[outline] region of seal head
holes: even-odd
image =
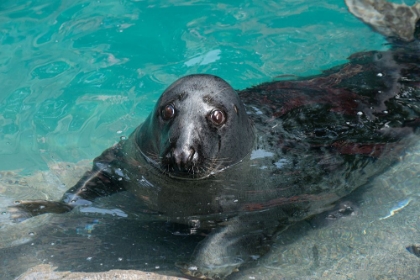
[[[240,161],[251,152],[254,141],[254,135],[252,123],[248,117],[244,106],[235,90],[224,79],[211,75],[191,75],[179,79],[166,89],[158,101],[153,111],[136,133],[136,142],[142,153],[149,162],[171,177],[183,179],[202,179],[219,172]]]

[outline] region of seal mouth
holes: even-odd
[[[172,160],[166,160],[164,159],[161,164],[159,168],[166,170],[169,175],[174,175],[178,177],[190,177],[194,179],[196,177],[201,177],[201,176],[203,172],[194,164],[183,164],[177,163]]]
[[[168,171],[168,167],[163,165],[160,165],[159,169],[161,170],[171,178],[183,180],[200,180],[208,178],[217,174],[225,170],[230,167],[231,166],[229,166],[219,169],[203,170],[201,171],[197,169],[195,171],[194,169],[188,170],[180,170],[176,168],[174,168]]]
[[[157,163],[156,167],[164,173],[171,178],[183,180],[199,180],[208,178],[216,175],[224,171],[229,168],[239,164],[242,160],[231,164],[227,164],[227,162],[219,159],[209,159],[197,165],[189,165],[187,166],[183,165],[180,166],[170,161],[168,162],[163,160],[161,164]]]
[[[188,164],[178,165],[174,160],[169,157],[162,158],[158,156],[154,155],[147,156],[144,152],[140,150],[140,152],[144,159],[151,165],[165,175],[171,178],[183,180],[198,180],[205,179],[223,171],[236,164],[225,166],[224,167],[221,161],[217,159],[209,159],[207,164],[199,163],[201,164]],[[219,167],[223,166],[222,168]]]
[[[169,146],[163,154],[164,156],[160,158],[160,164],[159,168],[165,172],[168,176],[173,178],[190,179],[194,180],[206,178],[215,173],[219,170],[218,166],[214,164],[214,160],[206,160],[206,157],[201,152],[201,148],[199,144],[192,145],[180,146],[173,145]]]

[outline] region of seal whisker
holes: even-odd
[[[218,170],[222,168],[219,167],[227,165],[227,159],[223,158],[211,158],[209,162],[210,166],[209,167],[214,170]]]
[[[154,164],[158,164],[160,161],[161,163],[162,157],[161,157],[156,153],[150,152],[146,152],[142,154],[148,159],[148,160],[153,162]]]

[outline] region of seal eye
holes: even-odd
[[[211,112],[210,117],[211,121],[216,125],[221,125],[225,123],[226,119],[225,115],[222,111],[218,110],[215,110]]]
[[[175,110],[173,105],[171,104],[167,104],[161,111],[161,113],[162,119],[167,121],[168,120],[174,117],[175,113]]]

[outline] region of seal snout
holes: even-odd
[[[175,173],[187,173],[192,174],[197,173],[198,154],[195,148],[191,146],[186,146],[182,147],[176,147],[172,148],[170,152],[167,154],[165,166],[166,164],[169,168],[169,171]]]
[[[175,148],[172,153],[172,156],[174,161],[180,170],[183,167],[187,167],[192,165],[193,163],[193,159],[195,154],[195,150],[192,146],[188,148],[183,148],[179,149]]]

